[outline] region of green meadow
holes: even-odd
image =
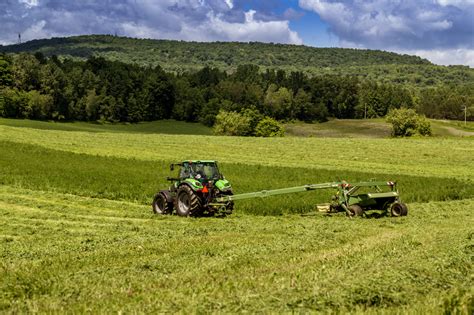
[[[293,312],[446,313],[472,314],[474,307],[474,250],[473,189],[474,141],[472,137],[442,137],[405,139],[294,137],[273,139],[212,136],[198,125],[168,122],[131,125],[64,124],[1,119],[0,126],[0,313],[157,312],[206,313],[211,312],[289,313]],[[171,175],[167,164],[185,159],[216,159],[237,193],[340,180],[355,181],[373,179],[398,181],[403,200],[409,205],[409,216],[401,218],[372,217],[349,219],[342,213],[327,215],[315,211],[315,204],[329,202],[332,192],[328,190],[237,202],[233,215],[223,218],[187,218],[153,215],[150,206],[154,193],[168,185],[164,178]]]

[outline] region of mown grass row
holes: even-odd
[[[210,128],[198,123],[190,123],[181,121],[169,120],[136,123],[132,124],[128,123],[106,123],[102,124],[93,122],[51,122],[22,119],[10,119],[0,118],[0,125],[14,127],[29,128],[43,130],[74,131],[90,132],[95,133],[102,132],[117,133],[117,132],[152,134],[150,133],[189,135],[212,135],[212,128]]]
[[[180,312],[187,313],[205,312],[250,313],[312,312],[426,313],[461,312],[468,315],[473,312],[472,262],[474,235],[472,214],[473,200],[412,204],[413,213],[405,218],[360,219],[348,220],[344,215],[303,217],[295,216],[270,217],[235,215],[222,220],[207,218],[156,217],[137,204],[30,190],[3,186],[0,191],[0,312],[23,313],[27,312],[54,313]]]
[[[443,178],[447,177],[469,179],[473,177],[474,148],[472,139],[347,139],[289,138],[262,138],[167,135],[157,134],[68,132],[53,130],[40,130],[28,128],[17,128],[0,125],[0,140],[39,145],[45,148],[70,152],[135,159],[145,161],[177,161],[189,159],[215,159],[225,163],[240,163],[248,165],[259,165],[281,167],[300,167],[310,169],[357,171],[375,174],[385,173],[405,175],[414,175]]]
[[[169,183],[164,179],[168,176],[173,176],[168,167],[170,161],[147,161],[80,154],[47,149],[39,146],[0,141],[0,170],[0,183],[16,187],[75,194],[85,196],[137,202],[141,204],[150,204],[155,192],[168,187]],[[272,189],[343,180],[352,181],[383,180],[394,180],[398,182],[404,202],[420,202],[453,200],[473,197],[474,187],[470,182],[449,178],[431,178],[384,173],[378,174],[357,171],[278,167],[225,163],[221,163],[221,171],[233,184],[235,193],[241,193],[268,189]],[[311,192],[237,202],[236,212],[270,215],[276,215],[284,213],[302,213],[314,210],[317,203],[329,202],[334,190],[323,190]]]

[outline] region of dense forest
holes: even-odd
[[[403,85],[407,87],[430,87],[442,84],[460,85],[474,82],[474,70],[464,66],[454,66],[446,67],[434,65],[428,61],[419,57],[374,50],[330,48],[317,48],[299,45],[269,44],[253,42],[249,43],[225,42],[202,43],[164,40],[139,39],[102,35],[35,40],[21,44],[0,47],[0,52],[11,53],[27,52],[32,53],[40,52],[47,57],[57,55],[60,59],[67,58],[84,61],[93,56],[102,57],[108,60],[134,64],[144,67],[161,67],[166,71],[178,74],[198,71],[204,67],[217,68],[232,74],[239,66],[249,64],[257,65],[263,73],[267,69],[281,69],[288,73],[296,71],[301,72],[310,77],[327,75],[352,76],[362,80],[368,79],[382,83],[390,83]]]
[[[329,74],[309,75],[303,71],[287,71],[283,69],[262,68],[255,64],[239,64],[234,71],[205,66],[198,70],[177,73],[163,70],[159,65],[147,66],[108,60],[102,57],[89,57],[86,61],[67,58],[47,57],[40,51],[34,54],[18,53],[0,55],[0,116],[17,118],[123,122],[133,122],[171,118],[213,125],[220,110],[251,113],[268,116],[280,120],[325,121],[328,117],[345,118],[383,117],[390,109],[402,107],[413,108],[429,117],[456,119],[463,118],[462,106],[474,104],[474,90],[472,80],[464,84],[439,85],[431,87],[413,87],[342,74]]]

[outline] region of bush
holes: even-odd
[[[275,120],[269,117],[265,117],[258,123],[255,129],[255,135],[258,137],[280,137],[284,136],[285,131],[283,126]]]
[[[252,109],[246,109],[239,113],[232,111],[229,112],[221,110],[216,117],[216,122],[214,126],[214,133],[218,135],[243,136],[272,137],[280,136],[284,136],[284,128],[275,120],[269,117],[263,116],[258,110]]]
[[[248,135],[255,136],[255,131],[256,127],[258,124],[264,117],[258,110],[252,107],[253,108],[248,108],[241,111],[241,114],[248,118],[249,118],[250,122],[251,134]]]
[[[401,109],[395,109],[390,111],[386,117],[387,122],[392,123],[392,136],[397,137],[407,137],[412,136],[416,134],[425,135],[432,135],[431,126],[428,120],[423,116],[418,115],[413,109],[399,108]]]
[[[432,131],[430,122],[427,120],[425,116],[419,116],[418,126],[418,130],[417,128],[419,134],[425,136],[430,136],[432,135]]]
[[[216,117],[216,121],[214,127],[214,133],[218,135],[241,136],[247,136],[251,135],[253,131],[251,127],[251,118],[247,116],[240,114],[236,112],[229,112],[221,110]]]

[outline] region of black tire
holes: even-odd
[[[391,206],[390,211],[390,212],[393,217],[406,216],[407,216],[408,213],[408,209],[407,205],[401,202],[396,202]]]
[[[199,196],[187,185],[183,185],[178,189],[175,201],[175,207],[177,215],[182,216],[196,216],[200,215],[203,211],[202,202]]]
[[[350,215],[351,217],[358,216],[362,216],[364,212],[361,206],[357,204],[353,204],[355,205],[348,206],[350,207],[348,208],[351,214]]]
[[[164,192],[160,192],[155,195],[152,205],[152,209],[155,214],[163,214],[161,215],[167,214],[171,214],[173,210],[173,203],[168,201]]]

